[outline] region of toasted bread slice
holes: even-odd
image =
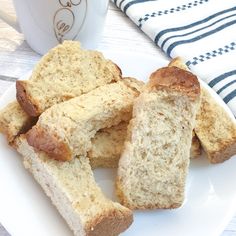
[[[119,204],[108,200],[103,194],[101,190],[95,182],[88,158],[84,157],[76,158],[69,162],[62,162],[50,159],[43,153],[37,152],[30,146],[28,144],[25,138],[21,137],[17,139],[17,150],[24,158],[24,165],[32,174],[35,179],[41,186],[46,194],[51,200],[74,233],[74,235],[81,236],[99,236],[103,235],[110,236],[116,236],[128,228],[133,221],[132,212]]]
[[[236,121],[232,119],[229,115],[224,109],[211,95],[206,89],[202,87],[201,94],[202,92],[201,100],[201,104],[196,120],[197,120],[196,124],[195,131],[208,158],[211,163],[220,163],[231,158],[232,156],[236,154]]]
[[[91,91],[88,93],[60,104],[57,104],[45,111],[39,118],[37,123],[27,134],[27,139],[30,145],[46,153],[51,157],[55,159],[64,161],[69,160],[78,155],[82,155],[86,156],[92,145],[91,140],[94,137],[98,130],[116,125],[123,121],[128,121],[131,117],[132,108],[134,99],[139,95],[139,91],[134,87],[140,84],[138,81],[133,87],[134,80],[124,79],[116,83],[108,84]]]
[[[211,163],[220,163],[230,158],[236,154],[236,123],[235,119],[231,118],[229,114],[213,97],[208,91],[208,90],[201,85],[201,103],[200,108],[197,114],[195,132],[200,141],[203,148],[206,153],[208,158]],[[188,70],[187,66],[182,62],[181,58],[177,58],[170,62],[169,66],[176,66],[183,69]]]
[[[25,112],[31,116],[38,116],[48,108],[53,105],[81,95],[90,91],[98,87],[121,79],[121,71],[116,64],[109,60],[106,60],[100,52],[94,51],[82,50],[79,43],[75,41],[64,41],[63,43],[50,50],[40,61],[36,66],[29,80],[24,81],[18,80],[16,83],[17,95],[17,99]]]
[[[166,67],[158,70],[151,75],[150,80],[144,90],[135,101],[133,111],[133,117],[129,125],[127,138],[124,151],[119,162],[117,182],[116,181],[117,194],[122,204],[132,209],[172,208],[180,207],[184,199],[185,182],[188,171],[190,156],[190,152],[193,128],[195,124],[195,118],[200,99],[200,86],[196,77],[191,73],[176,67]]]

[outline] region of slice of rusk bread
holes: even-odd
[[[22,109],[18,102],[14,101],[10,103],[0,111],[0,132],[6,135],[7,140],[10,145],[14,145],[14,141],[16,137],[20,134],[27,132],[36,122],[38,118],[33,118],[28,116]]]
[[[44,153],[35,151],[22,136],[17,141],[17,150],[24,158],[24,166],[30,171],[37,182],[39,183],[46,194],[50,199],[76,236],[116,236],[128,228],[131,224],[133,220],[132,212],[118,203],[113,202],[105,197],[101,190],[95,182],[91,168],[87,157],[74,158],[71,162],[60,162],[47,157]]]
[[[105,85],[93,90],[88,93],[53,106],[41,114],[37,123],[26,135],[28,143],[37,149],[45,152],[52,158],[64,161],[71,160],[73,157],[82,155],[86,156],[88,151],[91,150],[92,145],[91,140],[100,129],[106,128],[117,125],[122,121],[126,121],[130,120],[134,100],[140,93],[136,87],[140,85],[140,81],[128,79],[124,79],[115,83]]]
[[[235,119],[231,118],[229,114],[216,100],[209,92],[209,91],[201,85],[201,103],[199,111],[197,114],[195,132],[200,141],[203,148],[206,153],[208,158],[211,163],[220,163],[230,158],[236,154],[236,123]],[[168,66],[176,66],[188,70],[186,66],[180,58],[175,58]]]
[[[125,147],[120,159],[119,163],[117,180],[116,184],[117,194],[122,204],[132,209],[176,208],[181,206],[184,200],[185,184],[187,174],[190,160],[190,152],[193,128],[195,125],[195,117],[199,106],[200,96],[200,86],[197,77],[191,73],[176,67],[166,67],[158,70],[151,75],[148,83],[139,97],[135,100],[133,108],[133,117],[129,125],[127,139],[125,143]]]
[[[44,56],[36,66],[29,80],[23,81],[19,80],[16,82],[17,96],[17,100],[25,111],[27,113],[31,116],[37,116],[39,115],[48,108],[55,104],[62,102],[88,92],[98,87],[121,79],[121,71],[116,64],[115,64],[110,60],[106,60],[102,54],[102,53],[96,51],[82,50],[79,43],[75,41],[64,41],[63,43],[52,49]]]

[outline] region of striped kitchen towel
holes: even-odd
[[[188,67],[218,93],[229,107],[236,117],[236,0],[140,0],[112,0],[133,22],[153,40],[155,44],[161,48],[171,59],[180,55]]]

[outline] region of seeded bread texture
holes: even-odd
[[[117,180],[116,184],[117,194],[122,204],[132,209],[174,208],[180,207],[184,199],[185,180],[187,175],[190,158],[190,151],[192,136],[192,131],[194,126],[196,113],[199,105],[200,89],[199,83],[196,77],[192,74],[176,67],[167,67],[158,70],[151,75],[150,80],[142,93],[135,101],[133,109],[133,117],[129,124],[127,138],[124,151],[121,156],[119,163]]]
[[[211,163],[220,163],[230,158],[236,154],[236,123],[235,119],[232,119],[222,106],[216,101],[208,91],[208,90],[201,86],[201,103],[199,111],[197,114],[195,132],[200,141],[203,148],[206,153],[208,158]],[[188,69],[184,64],[180,58],[175,58],[170,64],[170,66],[176,66],[181,68]]]
[[[121,79],[121,71],[116,64],[109,60],[106,60],[102,54],[96,51],[82,50],[79,43],[75,41],[63,41],[65,42],[50,50],[40,61],[36,66],[29,80],[25,81],[18,80],[16,83],[17,95],[17,100],[25,111],[27,113],[31,116],[37,116],[39,115],[48,108],[55,104],[62,102],[88,92],[98,87]]]
[[[51,200],[76,236],[115,236],[127,229],[132,222],[132,212],[119,204],[108,200],[103,194],[101,190],[95,182],[88,158],[86,157],[75,158],[70,162],[62,162],[51,159],[41,152],[37,153],[32,147],[28,145],[27,140],[22,137],[18,139],[17,151],[24,157],[24,165],[32,174],[35,179],[41,186],[46,194]]]
[[[32,118],[27,115],[22,109],[18,102],[17,101],[13,101],[0,111],[0,132],[6,135],[7,140],[10,145],[14,145],[14,141],[15,139],[18,135],[27,131],[32,127],[32,125],[36,123],[36,118]]]
[[[128,121],[131,117],[132,108],[134,99],[139,95],[139,91],[132,85],[133,81],[129,85],[129,79],[124,79],[115,83],[105,85],[78,97],[70,100],[63,103],[57,104],[45,111],[39,118],[37,123],[27,134],[27,139],[30,145],[46,153],[53,158],[64,161],[69,160],[78,155],[82,155],[86,156],[88,151],[91,150],[91,140],[100,129],[107,128],[118,124],[122,121]]]

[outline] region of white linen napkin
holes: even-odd
[[[156,0],[112,0],[135,24],[153,40],[155,44],[161,48],[171,59],[180,55],[188,67],[218,93],[236,117],[236,0]]]

